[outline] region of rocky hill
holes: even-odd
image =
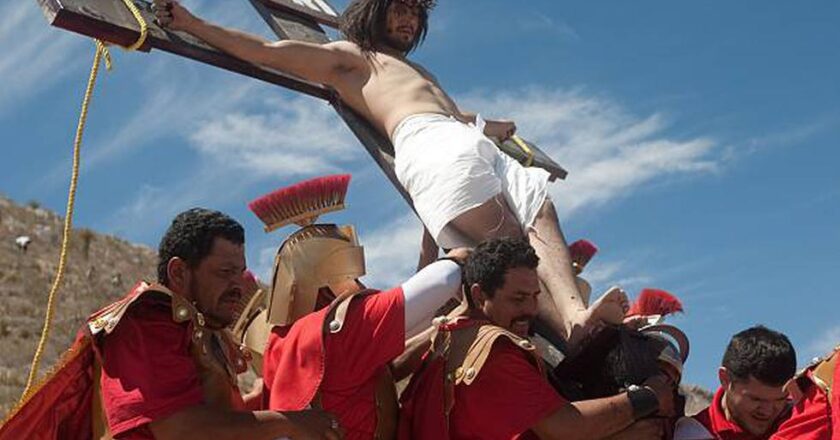
[[[19,398],[25,384],[31,360],[40,336],[48,294],[57,269],[61,240],[63,219],[54,213],[41,208],[34,202],[21,206],[0,195],[0,421]],[[156,265],[156,252],[148,247],[132,244],[114,236],[102,235],[86,229],[75,229],[72,235],[66,275],[56,303],[57,310],[49,342],[40,369],[41,375],[48,371],[60,355],[69,345],[87,316],[104,305],[122,296],[138,279],[153,279]],[[688,413],[693,413],[707,405],[711,397],[709,392],[697,387],[682,387],[688,398]],[[32,240],[24,250],[15,241],[24,235]]]
[[[0,195],[0,414],[5,414],[18,399],[25,385],[30,363],[40,336],[48,294],[57,269],[63,226],[63,218],[40,207],[34,202],[21,206]],[[129,243],[116,237],[95,233],[87,229],[75,229],[72,235],[67,269],[63,285],[58,294],[54,319],[50,339],[44,354],[40,372],[46,372],[73,340],[85,317],[107,303],[123,295],[139,279],[149,279],[155,273],[156,253],[150,248]],[[15,241],[24,235],[31,240],[25,251]]]

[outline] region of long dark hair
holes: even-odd
[[[341,18],[340,29],[346,39],[358,45],[363,52],[371,52],[375,51],[377,44],[384,40],[386,32],[386,19],[387,9],[393,2],[402,2],[418,6],[420,10],[420,27],[408,52],[414,51],[424,40],[428,30],[428,19],[429,11],[435,6],[435,0],[353,0],[343,13]]]

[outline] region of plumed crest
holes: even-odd
[[[344,201],[351,177],[352,176],[347,174],[320,177],[307,180],[288,187],[281,188],[252,201],[248,205],[249,209],[264,223],[266,233],[292,223],[304,226],[311,224],[322,214],[343,209]]]
[[[679,312],[683,312],[683,307],[681,301],[674,295],[666,291],[658,289],[647,288],[642,290],[638,298],[632,305],[626,316],[664,316]]]
[[[569,246],[569,251],[573,266],[577,274],[581,273],[587,264],[598,251],[598,247],[590,241],[583,239],[576,241]]]

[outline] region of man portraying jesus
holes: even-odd
[[[568,251],[553,204],[547,195],[548,172],[535,168],[526,168],[501,152],[490,138],[505,140],[515,133],[516,127],[512,121],[484,121],[476,114],[462,111],[427,70],[408,59],[407,55],[423,41],[427,32],[429,12],[434,5],[434,0],[352,0],[341,18],[341,30],[346,40],[320,44],[286,40],[275,42],[209,23],[195,16],[173,0],[155,0],[155,13],[160,24],[172,30],[185,31],[238,58],[327,86],[335,90],[343,102],[364,117],[394,143],[396,176],[410,196],[420,218],[438,246],[447,249],[477,243],[490,238],[524,236],[536,250],[541,260],[538,270],[541,283],[546,292],[540,305],[540,315],[573,349],[590,328],[603,322],[620,323],[627,308],[627,296],[619,289],[612,289],[588,308],[577,289]]]

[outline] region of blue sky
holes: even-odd
[[[685,329],[694,343],[685,381],[713,387],[723,349],[733,333],[759,322],[789,334],[803,363],[840,342],[840,303],[835,275],[840,269],[840,151],[836,142],[840,133],[840,4],[826,0],[807,2],[610,2],[442,0],[432,16],[429,38],[414,57],[433,71],[464,109],[517,120],[522,136],[535,141],[571,173],[551,189],[569,239],[590,238],[602,249],[586,271],[597,292],[618,283],[634,294],[644,287],[664,288],[682,297],[687,313],[673,321]],[[221,209],[240,219],[247,227],[249,264],[265,278],[275,249],[290,229],[267,235],[246,208],[247,201],[283,185],[323,173],[352,172],[348,210],[325,219],[356,224],[369,257],[368,283],[382,288],[406,278],[415,266],[420,234],[419,223],[347,129],[322,102],[160,52],[143,54],[114,51],[115,71],[101,75],[88,122],[75,224],[154,246],[173,214],[196,205]],[[75,121],[93,53],[93,44],[83,37],[49,28],[33,0],[0,4],[0,132],[3,138],[0,192],[22,203],[33,199],[61,213],[65,202]],[[206,18],[269,36],[266,27],[245,2],[185,1]],[[348,2],[333,1],[340,10]]]

